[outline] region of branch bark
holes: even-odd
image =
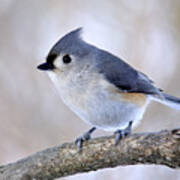
[[[165,165],[171,168],[180,168],[180,129],[175,129],[170,131],[166,130],[157,133],[153,133],[135,134],[129,136],[120,141],[119,145],[116,146],[114,145],[115,141],[114,136],[97,138],[84,143],[83,149],[81,153],[78,150],[74,143],[66,143],[62,145],[44,150],[17,162],[6,165],[0,166],[0,180],[42,180],[51,180],[55,178],[71,175],[82,172],[86,172],[103,168],[111,167],[115,167],[121,165],[150,164]]]

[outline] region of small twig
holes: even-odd
[[[26,158],[14,163],[6,165],[0,167],[0,180],[32,180],[30,179],[38,180],[42,179],[44,180],[48,180],[60,177],[71,175],[82,172],[86,172],[103,168],[119,166],[120,165],[150,164],[165,165],[171,168],[180,168],[180,129],[176,129],[171,131],[166,130],[156,133],[133,134],[120,141],[120,143],[115,147],[115,136],[97,138],[84,143],[83,149],[81,153],[79,153],[77,147],[72,143],[66,143],[62,145],[44,150]]]

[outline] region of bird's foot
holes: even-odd
[[[131,134],[132,124],[134,122],[130,121],[128,125],[125,129],[121,130],[119,130],[115,131],[114,135],[115,133],[115,145],[117,145],[121,139],[122,139],[127,136]]]
[[[85,141],[87,141],[91,139],[91,135],[93,131],[95,131],[96,128],[94,127],[92,128],[81,136],[79,137],[75,140],[75,144],[76,144],[80,152],[82,149],[84,140]]]

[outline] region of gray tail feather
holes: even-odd
[[[162,99],[163,98],[153,97],[154,100],[159,102],[170,107],[174,109],[180,110],[180,98],[175,97],[164,93],[162,93],[162,94],[164,98]]]

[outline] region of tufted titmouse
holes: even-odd
[[[144,74],[136,70],[119,58],[108,52],[98,48],[85,42],[81,37],[82,28],[78,28],[63,37],[53,46],[48,55],[45,63],[38,66],[38,69],[47,71],[50,77],[54,83],[64,103],[82,119],[88,123],[93,127],[91,129],[76,140],[76,143],[81,149],[83,141],[89,139],[92,132],[97,128],[110,131],[115,131],[116,143],[123,137],[130,133],[132,124],[137,124],[142,117],[145,111],[147,106],[152,99],[176,109],[180,110],[180,99],[166,94],[154,86],[152,81]]]

